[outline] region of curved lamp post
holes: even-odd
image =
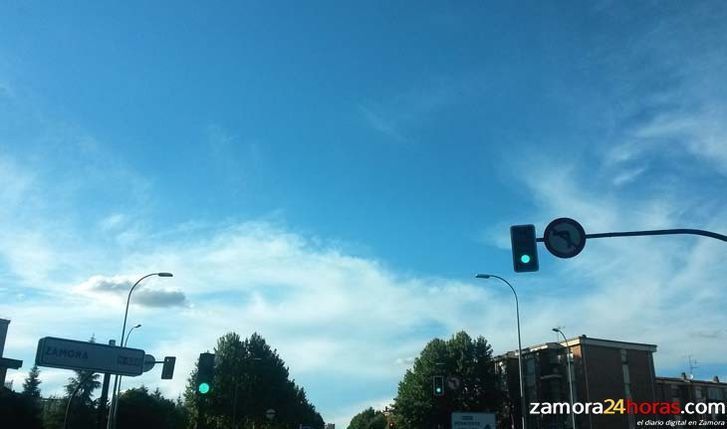
[[[477,274],[475,278],[486,279],[495,278],[506,284],[512,291],[514,295],[516,304],[517,333],[518,337],[518,358],[519,380],[521,407],[521,420],[522,428],[526,429],[526,420],[525,416],[526,408],[524,393],[524,386],[523,373],[522,358],[521,335],[520,327],[519,304],[518,296],[513,286],[506,280],[500,276],[488,274]]]
[[[129,338],[132,332],[136,329],[141,327],[142,325],[141,324],[137,324],[130,329],[126,336],[126,339],[122,346],[125,347],[128,345]],[[121,390],[122,376],[118,376],[118,385],[115,391],[112,396],[117,396],[119,395]],[[113,414],[116,415],[116,409]],[[116,404],[116,407],[118,407],[118,404]]]
[[[130,329],[126,336],[126,339],[123,345],[125,348],[128,344],[129,338],[134,329],[140,328],[142,326],[141,324],[137,324]]]
[[[127,296],[127,299],[124,318],[120,340],[121,345],[124,346],[124,341],[126,333],[126,327],[131,296],[136,287],[145,279],[152,276],[165,277],[173,277],[173,274],[168,272],[159,272],[157,273],[150,273],[138,279],[131,288]],[[117,374],[114,379],[113,395],[109,412],[109,417],[107,425],[107,429],[111,429],[115,427],[115,423],[117,399],[117,391],[119,384],[119,377]]]
[[[575,429],[576,428],[575,419],[575,415],[572,408],[574,403],[573,388],[571,369],[570,348],[568,344],[568,340],[560,328],[552,328],[552,331],[558,333],[562,336],[565,343],[566,351],[566,356],[568,376],[569,390],[571,409],[571,420],[572,428]]]

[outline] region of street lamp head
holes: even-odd
[[[134,328],[139,328],[143,325],[140,324],[138,324],[133,327]]]
[[[474,277],[476,278],[489,279],[491,276],[488,274],[478,274]]]
[[[552,328],[552,331],[556,332],[560,332],[560,329],[558,328]]]
[[[161,272],[156,274],[160,277],[173,277],[173,274],[168,272]]]

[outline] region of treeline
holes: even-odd
[[[304,389],[296,385],[294,381],[289,379],[289,371],[282,359],[258,334],[253,334],[250,338],[243,340],[236,333],[228,333],[219,339],[214,352],[216,356],[216,371],[209,393],[205,395],[198,395],[195,379],[196,369],[192,373],[184,395],[185,409],[189,411],[189,417],[192,424],[199,422],[201,427],[213,429],[234,428],[268,428],[272,429],[296,427],[301,424],[318,429],[323,429],[324,423],[322,418],[308,400]],[[272,419],[267,419],[266,414],[268,410],[274,410],[276,416]]]
[[[449,427],[450,412],[455,411],[490,412],[499,414],[499,421],[509,421],[513,402],[502,388],[492,358],[492,348],[482,336],[473,339],[465,332],[461,331],[448,340],[436,339],[429,342],[415,360],[412,368],[407,370],[398,387],[397,395],[392,404],[384,410],[366,409],[354,417],[349,424],[348,429],[381,429],[385,428],[408,429],[421,429],[441,427]],[[433,390],[433,380],[434,376],[442,376],[448,381],[442,396],[435,396]]]
[[[253,427],[271,429],[295,427],[302,423],[317,429],[323,429],[323,420],[309,401],[304,390],[289,379],[289,372],[283,361],[261,336],[256,333],[244,341],[234,332],[220,337],[214,350],[217,357],[214,381],[207,396],[196,393],[196,369],[190,373],[185,394],[173,400],[164,397],[158,388],[152,392],[145,386],[125,390],[119,398],[116,429],[156,428],[161,429],[194,429],[201,427],[212,429],[230,428],[249,429]],[[90,374],[86,371],[76,371],[73,377],[69,378],[62,396],[41,397],[39,368],[35,365],[27,375],[20,394],[0,386],[0,428],[47,429],[63,429],[69,397],[78,388],[69,408],[67,427],[73,429],[104,429],[109,403],[93,397],[101,384],[101,374]],[[268,419],[265,412],[275,409],[275,418]]]

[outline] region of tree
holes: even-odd
[[[145,386],[126,390],[119,398],[119,406],[117,418],[117,429],[124,429],[148,428],[163,429],[170,429],[183,428],[185,425],[184,414],[181,408],[177,407],[174,401],[164,398],[157,388],[151,395]]]
[[[322,428],[324,423],[321,417],[307,399],[305,391],[289,379],[289,372],[276,350],[272,349],[261,336],[256,333],[243,341],[237,333],[228,333],[218,339],[214,352],[216,356],[216,368],[210,391],[207,395],[199,395],[196,390],[196,369],[192,371],[184,396],[185,407],[189,416],[189,427],[194,427],[199,421],[204,427],[215,428],[241,428],[264,427],[268,428],[295,427],[302,423],[317,428]],[[266,417],[266,412],[269,408],[275,410],[275,419],[271,422]]]
[[[42,383],[39,379],[39,370],[37,365],[34,365],[29,372],[28,377],[24,379],[22,394],[36,400],[40,400],[40,392],[39,385]]]
[[[50,429],[60,428],[64,419],[66,409],[69,399],[72,399],[71,404],[68,414],[68,426],[73,428],[90,429],[95,428],[97,420],[96,403],[92,397],[94,391],[100,387],[99,374],[86,370],[75,370],[75,376],[68,379],[65,389],[66,394],[64,398],[55,401],[52,407],[49,407],[47,412],[44,412],[43,420]],[[89,342],[94,343],[96,339],[92,336]],[[71,396],[78,386],[78,390],[73,398]]]
[[[39,379],[39,370],[36,364],[34,365],[29,372],[28,377],[24,380],[21,393],[29,405],[29,409],[33,414],[37,420],[40,420],[42,413],[40,399],[41,401],[41,395],[39,386],[41,382]]]
[[[386,429],[387,425],[387,420],[383,413],[372,408],[368,408],[360,413],[353,417],[347,429]]]
[[[492,348],[482,336],[474,340],[463,331],[456,334],[449,340],[434,339],[428,343],[415,361],[412,369],[407,371],[399,386],[397,396],[394,403],[394,414],[398,429],[420,429],[432,427],[438,423],[446,424],[452,411],[494,412],[499,410],[501,397],[492,359]],[[432,379],[436,375],[447,377],[455,377],[461,381],[460,386],[455,390],[447,388],[443,397],[434,397]]]
[[[0,428],[7,428],[39,429],[43,427],[36,401],[29,396],[14,392],[0,385]]]

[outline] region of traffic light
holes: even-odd
[[[514,269],[515,272],[531,272],[538,271],[539,267],[537,249],[537,245],[534,225],[516,225],[510,227],[511,237],[512,253]]]
[[[200,394],[206,394],[211,390],[214,373],[215,355],[208,352],[200,354],[198,362],[197,373],[197,389]]]
[[[433,392],[434,396],[443,396],[444,394],[444,377],[442,376],[434,376],[433,379]]]
[[[176,360],[176,357],[170,356],[164,357],[162,372],[161,379],[172,379]]]

